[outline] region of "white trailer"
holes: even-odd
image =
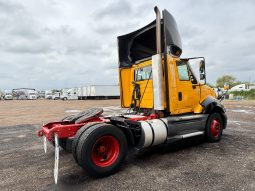
[[[83,96],[85,96],[87,95],[87,86],[83,87],[82,86]]]
[[[83,89],[87,90],[83,92],[83,96],[79,97],[79,99],[84,99],[82,100],[89,99],[118,99],[120,98],[119,87],[118,85],[90,85]]]
[[[78,97],[83,96],[84,95],[83,90],[82,86],[81,88],[80,86],[78,89]]]
[[[81,100],[89,94],[87,92],[89,91],[87,89],[89,88],[86,86],[83,87],[79,87],[78,90],[78,100]]]

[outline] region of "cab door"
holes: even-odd
[[[176,84],[177,104],[177,113],[180,114],[192,112],[194,111],[194,106],[198,100],[199,98],[199,88],[193,85],[191,81],[189,69],[187,62],[188,61],[182,60],[178,60],[180,61],[176,61],[176,74],[177,72],[176,79]],[[195,90],[197,89],[198,91]]]

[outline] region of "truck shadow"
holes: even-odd
[[[193,137],[188,139],[178,141],[173,143],[169,143],[164,145],[156,146],[149,149],[140,150],[139,152],[132,151],[127,155],[126,159],[123,164],[119,170],[116,174],[105,177],[99,178],[94,178],[89,176],[82,168],[75,164],[75,163],[68,168],[65,173],[60,173],[58,185],[49,185],[48,190],[81,190],[85,188],[92,188],[91,185],[96,184],[104,185],[107,182],[117,181],[130,172],[131,167],[136,166],[139,168],[145,168],[158,169],[175,168],[179,166],[183,162],[187,160],[193,160],[197,158],[193,155],[196,150],[202,150],[206,147],[208,147],[208,145],[202,137]]]
[[[198,146],[202,144],[206,143],[206,142],[202,136],[198,136],[200,137],[193,137],[185,139],[184,139],[174,142],[161,145],[155,146],[151,148],[142,150],[137,153],[136,153],[137,158],[145,158],[152,155],[157,154],[162,154],[173,153],[178,151],[190,149],[190,148]]]

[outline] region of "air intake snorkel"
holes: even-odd
[[[156,8],[155,6],[154,10],[156,14],[156,55],[153,55],[152,58],[152,73],[153,85],[154,105],[154,109],[155,111],[159,111],[164,110],[164,103],[163,84],[163,73],[161,52],[162,52],[161,47],[161,16],[160,11],[157,6]]]

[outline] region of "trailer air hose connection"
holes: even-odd
[[[132,84],[134,87],[132,94],[131,103],[129,109],[128,108],[127,113],[130,113],[131,112],[131,108],[133,108],[134,111],[136,109],[137,101],[138,99],[139,101],[141,96],[140,91],[140,85],[138,83],[134,82],[132,82]]]

